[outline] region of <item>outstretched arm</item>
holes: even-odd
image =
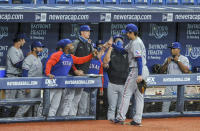
[[[82,64],[87,62],[91,60],[93,56],[91,53],[90,55],[83,57],[77,57],[73,55],[71,55],[73,60],[73,63],[76,64]]]

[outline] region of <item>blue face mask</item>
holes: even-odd
[[[97,47],[97,50],[98,52],[101,51],[101,47]]]
[[[117,41],[116,44],[118,47],[122,48],[123,47],[123,43],[121,41]]]
[[[40,56],[38,57],[42,56],[42,52],[37,52],[37,56]]]

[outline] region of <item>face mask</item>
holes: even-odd
[[[101,51],[101,47],[97,47],[97,50],[98,52]]]
[[[40,56],[38,57],[42,56],[42,52],[36,52],[37,56]]]
[[[123,43],[121,41],[117,41],[116,44],[118,47],[122,48],[123,47]]]
[[[73,54],[74,53],[74,49],[70,49],[68,50],[69,54]]]

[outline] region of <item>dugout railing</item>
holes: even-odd
[[[184,105],[185,101],[191,101],[200,100],[200,96],[198,95],[194,95],[191,97],[189,97],[185,96],[185,86],[190,85],[199,85],[200,83],[200,74],[196,73],[198,74],[191,74],[173,75],[163,75],[165,74],[153,75],[149,76],[147,80],[148,86],[148,87],[155,86],[177,86],[177,95],[173,96],[167,96],[161,95],[156,97],[154,94],[154,96],[150,96],[146,95],[145,98],[145,103],[150,102],[157,102],[172,101],[176,101],[176,106],[175,111],[169,112],[162,112],[144,113],[143,116],[145,118],[153,118],[157,117],[159,118],[164,117],[168,117],[187,116],[200,116],[200,111],[184,111]]]
[[[96,88],[102,87],[101,76],[95,76],[80,76],[72,77],[74,76],[64,77],[57,77],[54,79],[50,79],[46,77],[28,77],[8,78],[0,78],[0,90],[4,90],[6,89],[10,90],[23,89],[43,89],[43,97],[41,98],[31,98],[11,99],[6,99],[0,100],[0,106],[20,105],[24,105],[26,104],[31,105],[43,103],[42,116],[40,117],[26,117],[18,118],[16,117],[0,118],[0,123],[22,122],[46,121],[51,121],[72,120],[92,120],[96,119],[96,102],[97,90]],[[56,88],[91,88],[90,103],[89,116],[76,116],[56,117],[48,117],[48,113],[50,104],[50,94],[49,90],[51,89],[55,89]]]
[[[37,78],[33,78],[26,77],[22,78],[1,78],[0,83],[0,90],[11,89],[33,89],[44,88],[43,99],[37,98],[27,98],[19,100],[13,99],[15,100],[0,100],[0,106],[11,105],[32,104],[37,104],[43,101],[43,117],[32,117],[14,118],[16,117],[8,118],[1,118],[0,123],[21,122],[47,121],[52,121],[75,120],[96,120],[96,95],[95,91],[91,94],[91,99],[90,116],[77,116],[55,117],[47,117],[49,105],[49,89],[58,88],[89,88],[100,87],[102,86],[101,81],[101,77],[89,77],[85,76],[83,77],[55,77],[57,78],[52,80],[45,77]],[[177,92],[177,98],[163,97],[158,98],[148,97],[150,98],[145,97],[145,102],[166,101],[171,101],[176,99],[177,103],[176,104],[176,112],[162,113],[143,113],[143,117],[147,118],[164,117],[190,116],[200,116],[200,112],[184,112],[184,101],[191,98],[184,98],[184,90],[183,85],[200,85],[200,74],[183,74],[181,75],[150,75],[147,80],[148,87],[153,86],[158,86],[163,85],[161,86],[178,85]],[[192,100],[199,100],[200,98],[192,98]]]

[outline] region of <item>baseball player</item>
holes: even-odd
[[[59,51],[51,55],[46,65],[45,74],[52,79],[56,76],[67,76],[72,65],[75,64],[82,64],[91,60],[92,58],[92,54],[89,55],[84,57],[77,57],[73,55],[72,55],[74,48],[73,44],[72,46],[72,41],[68,39],[65,39],[63,45],[62,44],[63,51]],[[62,93],[62,89],[58,89],[60,88],[56,89],[51,89],[50,92],[50,103],[51,103],[48,116],[55,116],[57,112],[60,102]]]
[[[39,57],[42,51],[44,46],[41,42],[37,41],[36,41],[32,43],[31,48],[31,54],[26,57],[23,62],[22,67],[22,77],[41,77],[42,75],[42,66],[41,59]],[[31,106],[29,105],[24,105],[20,107],[15,115],[15,117],[23,117],[25,113],[29,110]],[[27,98],[33,98],[40,97],[40,89],[30,89],[29,93],[27,94],[26,95]],[[36,114],[37,109],[36,107],[34,114]]]
[[[171,55],[173,55],[165,59],[165,61],[160,70],[161,73],[167,72],[167,74],[178,74],[189,73],[189,62],[188,58],[180,54],[181,48],[181,44],[178,42],[173,42],[169,47],[171,50]],[[164,95],[170,96],[175,95],[176,95],[177,90],[177,86],[167,86],[165,89]],[[169,112],[169,110],[171,102],[170,101],[168,102],[163,102],[162,108],[162,112]]]
[[[107,68],[108,67],[108,63],[112,49],[112,47],[108,47],[110,48],[108,49],[106,55],[104,55],[104,53],[106,49],[105,45],[103,48],[103,46],[100,48],[98,48],[98,55],[97,57],[92,59],[90,62],[89,71],[88,69],[88,74],[102,74],[103,76],[103,68]],[[85,88],[82,94],[81,99],[79,103],[78,109],[78,113],[76,114],[81,115],[89,115],[90,99],[89,100],[90,96],[90,90],[91,92],[90,88]],[[102,85],[104,82],[104,77],[102,77]],[[101,89],[100,87],[100,92],[104,91],[103,90],[103,86]],[[102,45],[105,43],[101,43]],[[97,47],[101,47],[99,46],[97,45]],[[96,88],[95,90],[97,91]],[[104,58],[105,56],[105,60]]]
[[[89,55],[94,50],[92,44],[91,45],[91,40],[89,39],[90,35],[91,28],[87,25],[83,25],[81,26],[80,27],[80,36],[73,42],[74,48],[74,55],[78,57],[83,57]],[[80,102],[82,91],[83,93],[83,88],[75,88],[71,89],[66,89],[65,92],[65,96],[64,94],[66,100],[64,102],[63,107],[63,111],[61,114],[61,116],[72,115],[74,116],[77,115],[78,106],[79,100]],[[75,65],[77,69],[82,71],[83,73],[80,75],[87,74],[89,68],[90,62],[88,62],[83,64],[77,65]]]
[[[118,52],[115,50],[113,50],[111,54],[111,60],[109,64],[108,73],[109,78],[108,91],[107,97],[109,106],[108,105],[107,119],[112,121],[113,120],[115,119],[116,109],[119,111],[119,107],[123,93],[124,89],[124,85],[128,75],[128,58],[127,54],[122,54]],[[123,36],[119,35],[115,35],[114,37],[113,35],[114,43],[115,44],[120,47],[123,47]]]
[[[11,46],[8,50],[7,54],[6,69],[6,76],[9,77],[21,77],[22,75],[22,63],[24,59],[24,57],[23,53],[21,49],[25,43],[26,42],[25,38],[26,38],[25,34],[19,33],[20,34],[16,34],[16,36],[13,41],[14,42],[13,46]],[[25,91],[23,90],[5,90],[5,98],[7,99],[24,98],[25,95]],[[4,111],[5,116],[9,116],[11,110],[11,106],[6,106]]]
[[[143,95],[139,90],[137,84],[143,81],[144,80],[146,80],[149,73],[148,69],[146,65],[146,50],[144,45],[141,39],[139,38],[138,33],[138,28],[136,25],[132,24],[128,24],[127,26],[126,24],[126,29],[121,32],[125,33],[130,40],[130,41],[126,47],[125,48],[121,48],[114,44],[113,45],[114,48],[122,53],[128,53],[128,59],[130,72],[126,81],[123,94],[122,99],[118,113],[116,119],[112,122],[117,123],[124,124],[124,122],[126,118],[126,114],[130,103],[130,99],[133,94],[134,94],[136,102],[136,113],[133,118],[133,119],[134,120],[127,124],[138,126],[141,126],[142,118],[144,103],[144,99]]]

